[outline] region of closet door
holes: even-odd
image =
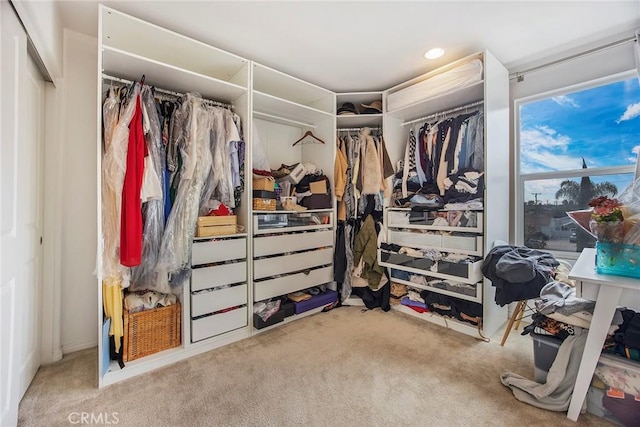
[[[0,91],[2,95],[1,121],[2,125],[1,194],[1,245],[2,260],[0,282],[0,368],[0,425],[16,425],[18,404],[40,365],[40,351],[41,335],[40,320],[42,284],[41,272],[42,262],[42,159],[44,111],[44,81],[27,53],[27,37],[12,9],[7,2],[3,2],[0,9],[2,58],[0,73]]]

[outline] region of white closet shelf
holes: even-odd
[[[388,225],[388,228],[399,229],[411,229],[422,230],[445,231],[457,232],[474,233],[482,233],[483,231],[482,226],[478,227],[464,227],[442,226],[425,225],[417,224],[409,224],[393,223]]]
[[[482,212],[485,210],[483,209],[468,209],[464,208],[466,209],[439,209],[434,212],[439,212],[458,211],[473,211]],[[399,211],[410,212],[412,209],[409,207],[403,208],[405,207],[386,207],[385,209],[389,211]]]
[[[472,296],[430,286],[416,283],[392,277],[391,281],[407,285],[408,286],[446,295],[457,298],[478,303],[482,303],[482,282],[478,282],[476,285],[476,296]]]
[[[315,125],[320,122],[333,118],[333,113],[330,113],[285,99],[262,92],[253,90],[254,97],[253,102],[255,110],[261,112],[269,112],[269,115],[287,120],[300,122],[311,125]]]
[[[321,225],[311,226],[287,227],[273,228],[262,230],[256,231],[252,234],[257,235],[270,234],[279,233],[299,231],[313,230],[324,229],[332,229],[334,225],[328,224]]]
[[[354,104],[357,108],[361,104],[368,104],[373,101],[377,100],[382,102],[382,91],[368,91],[366,92],[350,92],[336,93],[337,103],[339,108],[344,102],[350,102]]]
[[[445,317],[436,313],[431,312],[419,313],[408,307],[398,304],[391,304],[392,309],[414,317],[434,323],[441,326],[449,328],[462,333],[484,339],[479,333],[478,327],[469,323],[463,322],[453,318]]]
[[[231,103],[247,92],[247,89],[238,85],[220,80],[187,70],[127,52],[108,46],[103,46],[102,56],[103,60],[104,73],[134,81],[138,80],[145,74],[145,84],[182,93],[193,92],[198,92],[203,98],[217,100],[227,103]]]
[[[325,306],[315,308],[305,312],[287,317],[285,317],[283,321],[267,327],[260,329],[253,328],[253,334],[259,334],[278,327],[290,322],[295,321],[308,316],[322,312]]]
[[[333,92],[263,65],[253,62],[253,90],[259,92],[297,104],[333,115],[335,113],[334,96]],[[261,108],[257,108],[258,110],[269,111],[268,109]]]
[[[480,250],[470,250],[462,249],[431,245],[415,244],[414,243],[408,244],[396,243],[402,246],[409,246],[413,248],[422,249],[431,249],[447,253],[452,253],[468,255],[477,256],[482,256],[482,247],[480,247]]]
[[[383,114],[359,114],[355,115],[336,115],[338,130],[342,127],[381,127]]]
[[[390,116],[399,120],[406,122],[413,120],[439,112],[444,111],[470,103],[482,100],[484,96],[484,81],[482,80],[464,88],[443,93],[435,97],[429,98],[392,111],[387,112]]]
[[[241,70],[247,69],[248,60],[199,41],[147,22],[115,10],[103,6],[104,10],[102,14],[102,43],[123,50],[186,70],[227,81],[234,81],[241,84],[247,84],[248,75],[241,77]]]
[[[425,276],[446,280],[450,280],[461,283],[470,284],[474,284],[478,282],[474,278],[478,277],[477,271],[481,266],[481,261],[476,262],[477,265],[470,265],[468,268],[470,273],[468,277],[463,277],[445,274],[442,273],[429,271],[422,269],[381,261],[380,254],[381,250],[378,250],[378,264],[381,266],[404,271],[415,274]],[[467,278],[471,276],[471,279]],[[482,277],[480,273],[480,278]]]
[[[246,233],[233,233],[235,234],[221,235],[210,236],[200,237],[194,237],[193,241],[203,241],[214,240],[231,238],[238,237],[246,237],[249,235]]]

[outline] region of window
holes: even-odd
[[[568,253],[579,252],[586,247],[594,247],[595,240],[571,221],[566,215],[567,211],[585,209],[589,200],[599,195],[617,196],[633,182],[637,155],[640,145],[640,87],[636,74],[626,74],[623,78],[611,79],[605,83],[585,85],[578,89],[567,90],[516,102],[518,145],[517,174],[516,237],[518,243],[529,247]]]

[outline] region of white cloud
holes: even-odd
[[[560,96],[552,97],[551,99],[559,105],[562,106],[569,106],[577,108],[579,105],[575,100],[568,96],[564,95]]]
[[[570,137],[560,134],[554,129],[544,126],[538,126],[534,128],[524,129],[521,133],[521,173],[527,174],[531,173],[573,169],[579,169],[582,164],[582,158],[566,155],[567,148],[572,141]]]
[[[621,117],[617,120],[616,119],[616,123],[621,123],[619,122],[630,120],[636,117],[640,116],[640,103],[636,103],[634,104],[628,105],[626,110]]]
[[[637,145],[633,147],[631,151],[632,151],[632,153],[638,154],[640,151],[640,145]]]

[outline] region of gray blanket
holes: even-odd
[[[566,411],[569,406],[586,341],[587,333],[579,336],[570,336],[561,344],[556,357],[548,373],[546,383],[541,384],[508,371],[501,374],[501,380],[504,385],[510,387],[514,395],[518,400],[540,408],[555,411]]]

